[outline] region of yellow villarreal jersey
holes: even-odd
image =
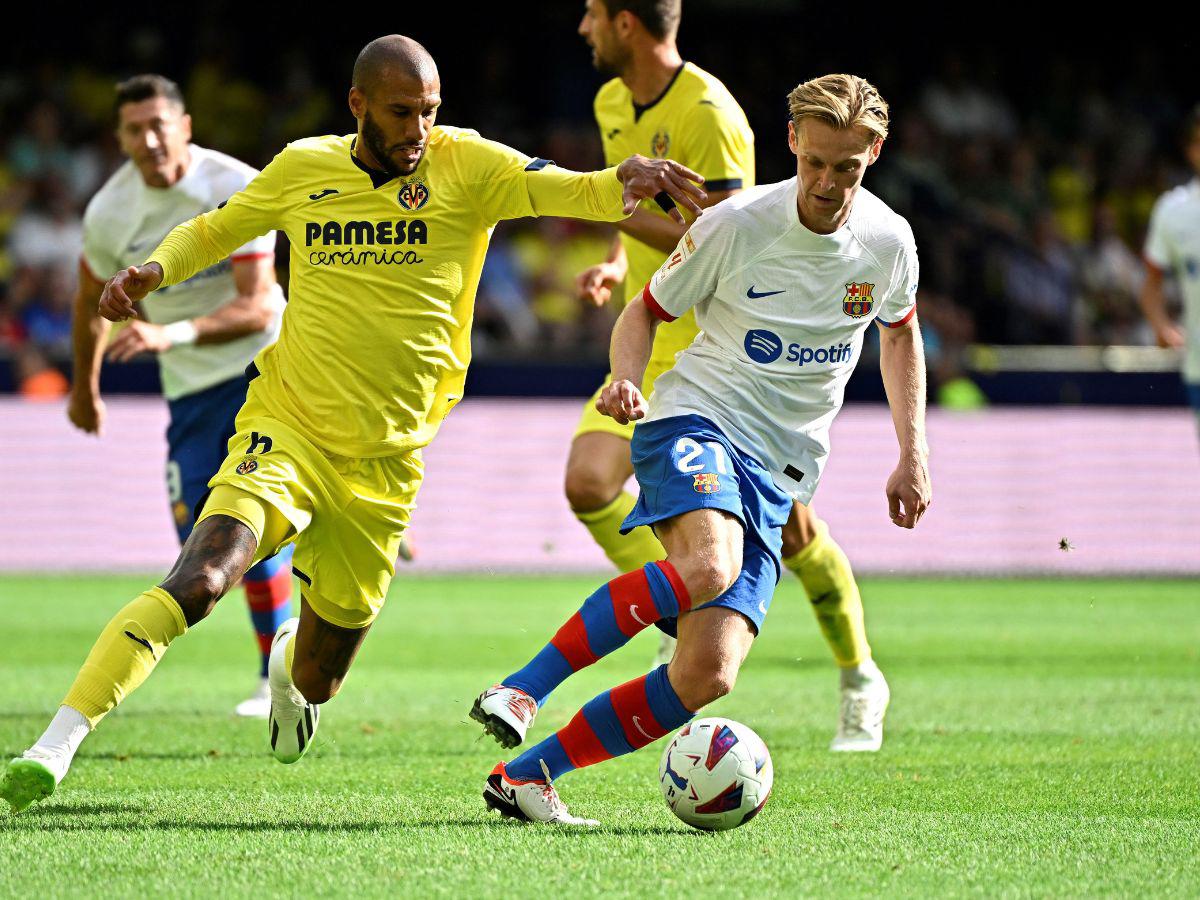
[[[611,169],[581,175],[481,138],[473,131],[439,126],[433,129],[424,158],[412,175],[397,177],[365,168],[353,153],[354,136],[330,136],[303,140],[287,146],[249,185],[220,208],[176,228],[149,257],[164,267],[164,284],[178,283],[246,242],[247,238],[276,228],[285,232],[291,244],[289,300],[278,342],[260,353],[255,362],[261,374],[251,386],[277,417],[295,426],[319,447],[335,455],[367,457],[388,455],[428,444],[448,410],[461,398],[470,354],[470,329],[477,286],[490,235],[498,220],[536,215],[551,215],[609,221],[622,219],[622,186]]]
[[[705,177],[709,192],[751,187],[755,177],[753,133],[741,108],[720,80],[691,63],[685,63],[660,97],[648,106],[637,107],[627,86],[618,78],[608,81],[596,95],[594,110],[608,165],[615,165],[632,154],[674,159]],[[629,298],[641,290],[665,259],[663,252],[622,233],[621,237],[629,264],[624,295]],[[691,310],[674,323],[659,326],[654,349],[654,360],[672,362],[676,353],[690,345],[698,330]],[[653,201],[642,203],[642,208],[656,215],[665,215]]]

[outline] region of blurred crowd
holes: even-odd
[[[1105,88],[1105,75],[1065,61],[1024,91],[1007,90],[993,75],[999,68],[949,52],[920,77],[864,70],[892,100],[892,134],[866,184],[912,222],[923,264],[920,309],[935,378],[944,384],[957,378],[961,348],[974,342],[1020,344],[1144,344],[1153,341],[1136,305],[1143,274],[1140,250],[1152,204],[1162,191],[1191,177],[1177,149],[1178,127],[1192,97],[1172,95],[1152,69],[1138,68],[1117,89]],[[63,391],[84,206],[121,160],[113,134],[112,88],[124,71],[49,64],[0,81],[0,257],[0,354],[7,354],[30,393]],[[476,336],[479,357],[602,359],[615,310],[593,308],[575,297],[575,274],[603,258],[612,234],[603,228],[556,220],[527,220],[498,228],[479,291]],[[197,142],[262,166],[285,141],[309,134],[351,130],[340,87],[333,91],[297,52],[263,80],[241,73],[230,54],[213,50],[183,73],[167,70],[184,88]],[[576,78],[553,98],[553,112],[539,127],[537,114],[503,101],[512,56],[493,46],[477,60],[498,76],[473,96],[477,106],[447,104],[443,121],[470,126],[566,166],[589,169],[601,163],[588,100],[598,81]],[[785,83],[769,94],[745,87],[764,75],[759,61],[712,62],[701,53],[697,61],[724,78],[756,124],[760,182],[786,178],[795,171],[783,143]]]

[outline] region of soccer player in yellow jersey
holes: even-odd
[[[430,442],[446,414],[461,399],[469,355],[473,302],[490,233],[499,220],[541,214],[616,222],[646,197],[699,213],[699,176],[673,161],[633,157],[614,168],[583,174],[566,171],[460,128],[435,126],[441,83],[432,57],[413,40],[395,34],[368,43],[356,61],[348,104],[359,124],[356,135],[313,138],[291,144],[242,190],[217,209],[176,227],[142,266],[125,269],[106,283],[99,308],[110,321],[130,318],[137,302],[159,287],[177,284],[269,229],[285,230],[291,242],[291,289],[279,340],[258,354],[225,462],[210,483],[211,495],[169,576],[124,607],[103,630],[51,725],[29,751],[9,764],[0,791],[16,812],[55,791],[82,740],[101,719],[146,679],[173,640],[205,617],[251,564],[294,542],[296,575],[304,582],[300,614],[276,633],[269,662],[271,746],[280,762],[296,762],[311,744],[320,705],[336,693],[387,593],[399,544],[422,477],[421,448]]]
[[[592,48],[595,67],[614,77],[599,90],[593,106],[609,164],[637,152],[674,158],[704,176],[709,206],[754,183],[754,139],[744,113],[720,80],[681,58],[675,42],[682,0],[589,0],[578,30]],[[846,555],[829,534],[829,528],[808,508],[797,502],[783,534],[784,565],[799,577],[840,670],[842,697],[832,751],[877,751],[889,694],[887,683],[871,657],[859,591]],[[629,450],[633,428],[598,413],[595,401],[603,387],[586,405],[573,441],[565,475],[565,492],[572,509],[615,566],[624,573],[666,556],[655,534],[645,526],[623,536],[618,528],[636,501],[624,488],[633,471]],[[640,292],[681,238],[686,227],[644,203],[621,224],[607,259],[578,276],[579,293],[587,300],[604,304],[616,290],[625,298]],[[659,327],[641,390],[649,397],[655,380],[698,333],[693,311]],[[663,634],[658,663],[668,662],[674,650],[674,639]]]

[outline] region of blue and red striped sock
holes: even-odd
[[[261,677],[266,677],[272,641],[278,629],[291,615],[292,573],[290,565],[294,548],[289,545],[276,555],[261,561],[246,572],[243,581],[247,602],[261,655]]]
[[[663,560],[618,577],[597,590],[559,630],[548,644],[524,667],[503,680],[502,684],[522,690],[534,697],[540,706],[554,689],[573,673],[595,662],[623,645],[642,630],[663,618],[673,617],[690,608],[690,599],[686,587],[671,563]]]
[[[603,693],[587,703],[566,726],[506,764],[505,770],[509,778],[516,780],[539,780],[544,778],[540,762],[545,762],[552,780],[567,772],[635,751],[678,728],[693,717],[693,712],[685,708],[667,678],[667,665],[662,665],[653,671]]]

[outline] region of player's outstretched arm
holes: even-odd
[[[136,314],[135,304],[161,285],[163,278],[163,268],[156,262],[150,262],[142,266],[131,266],[116,273],[104,286],[99,303],[99,313],[107,320],[117,322],[133,318]]]
[[[612,379],[605,387],[596,401],[597,410],[623,424],[644,418],[649,408],[640,388],[650,356],[655,332],[660,321],[646,306],[640,295],[629,302],[614,326],[610,347],[610,359]]]
[[[888,480],[886,488],[890,518],[898,527],[913,528],[930,505],[932,497],[925,426],[926,374],[922,341],[917,319],[914,315],[907,323],[894,328],[880,327],[881,352],[880,368],[900,448],[899,462]]]
[[[646,199],[655,199],[679,226],[685,224],[684,216],[670,201],[686,210],[693,216],[699,216],[702,211],[701,203],[707,199],[707,195],[699,186],[705,180],[702,176],[681,164],[669,159],[651,159],[635,154],[617,166],[617,175],[623,186],[624,212],[628,215],[635,211],[639,202]]]
[[[98,314],[98,307],[105,283],[95,277],[82,260],[79,267],[79,278],[73,309],[72,329],[73,371],[67,417],[74,426],[87,433],[101,435],[106,414],[105,405],[100,395],[99,382],[104,346],[111,328],[110,323]]]

